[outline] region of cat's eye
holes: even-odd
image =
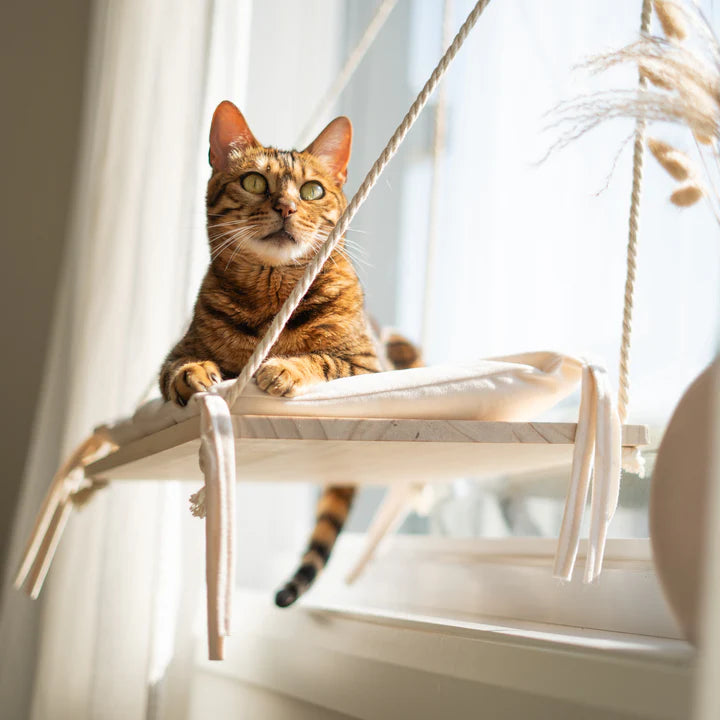
[[[254,194],[264,194],[267,190],[268,185],[266,179],[259,173],[252,172],[243,176],[241,182],[243,188],[247,191]]]
[[[301,186],[300,191],[300,196],[302,199],[307,201],[320,199],[325,195],[325,191],[322,185],[316,181],[308,181]]]

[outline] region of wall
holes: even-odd
[[[4,111],[0,115],[0,155],[4,167],[0,182],[0,235],[3,255],[0,264],[0,344],[2,348],[3,408],[0,437],[0,456],[4,462],[0,479],[0,566],[4,567],[12,520],[26,456],[52,319],[55,291],[64,243],[65,225],[70,201],[81,113],[81,102],[91,0],[26,0],[15,3],[3,3],[0,12],[0,84]]]

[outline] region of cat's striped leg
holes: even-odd
[[[302,393],[306,387],[315,383],[344,377],[377,372],[381,369],[379,361],[372,349],[349,353],[315,352],[303,355],[274,357],[265,361],[256,374],[256,382],[261,389],[272,395],[291,397]]]

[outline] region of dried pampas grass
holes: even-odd
[[[687,36],[687,28],[685,14],[683,10],[676,3],[663,0],[654,0],[653,5],[655,13],[659,20],[666,37],[670,39],[684,40]]]
[[[699,201],[704,194],[701,186],[695,183],[688,183],[679,186],[671,195],[670,199],[672,203],[680,207],[689,207]]]
[[[693,136],[701,163],[696,163],[685,153],[657,139],[648,140],[649,150],[660,164],[679,185],[670,196],[671,202],[680,207],[692,206],[703,196],[710,200],[716,218],[720,218],[720,196],[716,189],[720,183],[720,163],[717,140],[720,136],[720,46],[709,24],[696,6],[674,0],[654,0],[653,7],[664,36],[643,35],[636,41],[618,50],[591,58],[582,66],[594,74],[619,65],[637,66],[640,79],[639,89],[602,92],[578,98],[557,107],[551,115],[555,120],[553,127],[561,129],[561,136],[551,150],[564,146],[608,120],[615,118],[632,118],[637,120],[670,122],[687,128]],[[709,193],[698,179],[703,173],[708,177]]]
[[[648,141],[648,147],[654,156],[665,170],[675,179],[679,181],[687,180],[694,173],[692,165],[687,155],[676,149],[667,143],[651,138]]]

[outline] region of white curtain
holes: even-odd
[[[96,0],[94,4],[81,147],[68,242],[41,400],[14,532],[9,571],[14,569],[43,494],[60,458],[99,422],[130,412],[156,373],[166,352],[182,331],[207,255],[204,233],[203,188],[207,173],[207,132],[212,109],[224,96],[244,101],[251,3],[232,0]],[[190,656],[192,609],[202,597],[202,563],[192,555],[202,544],[202,524],[187,521],[187,489],[171,484],[114,484],[72,517],[40,600],[34,603],[10,588],[10,574],[5,578],[0,638],[0,692],[3,718],[53,719],[179,717],[175,703],[183,702],[182,662]]]

